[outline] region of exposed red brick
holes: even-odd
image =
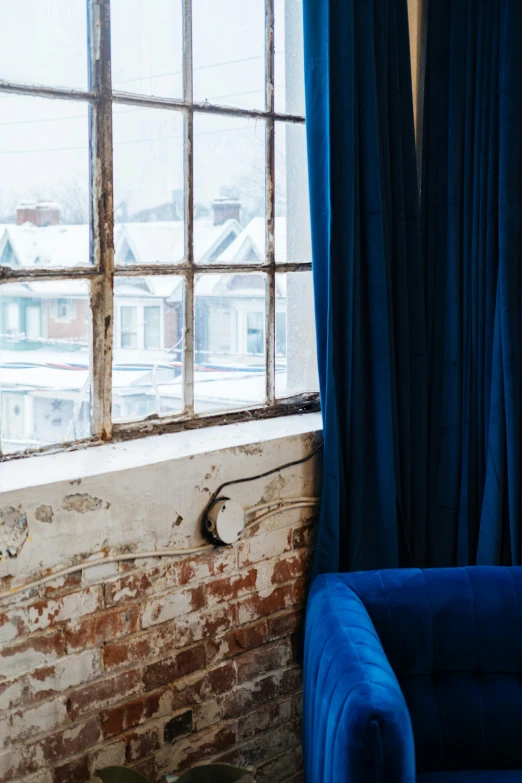
[[[166,688],[145,695],[119,706],[103,711],[100,715],[104,737],[110,737],[132,728],[145,721],[169,713],[171,709],[171,694]]]
[[[255,620],[296,605],[302,603],[304,599],[304,584],[303,580],[298,580],[293,583],[277,587],[269,592],[260,594],[257,593],[240,600],[237,607],[238,615],[238,620],[240,624],[246,624]]]
[[[132,636],[123,640],[105,646],[103,651],[105,668],[110,671],[123,665],[135,664],[159,657],[173,647],[172,625],[165,625],[140,634]]]
[[[229,725],[225,725],[212,728],[196,734],[191,735],[185,739],[178,740],[172,748],[172,754],[169,759],[174,770],[181,772],[201,762],[227,750],[236,743],[236,735],[234,727]]]
[[[202,554],[177,561],[173,566],[177,574],[177,580],[180,586],[192,582],[196,582],[206,578],[231,572],[235,567],[235,553],[233,548],[218,548]]]
[[[43,586],[43,595],[46,597],[55,597],[64,594],[80,587],[82,582],[82,575],[81,571],[78,571],[55,580]]]
[[[224,601],[229,601],[254,591],[256,586],[257,573],[257,569],[252,568],[247,571],[235,576],[230,576],[210,582],[205,586],[209,604],[214,603],[221,603]]]
[[[74,721],[78,716],[93,712],[97,713],[106,708],[113,702],[119,701],[138,692],[141,687],[141,671],[137,668],[112,677],[94,682],[80,688],[68,694],[67,705],[68,713]]]
[[[207,671],[203,674],[197,677],[193,676],[180,680],[174,684],[173,695],[173,707],[180,707],[204,701],[216,695],[231,689],[236,681],[236,670],[233,663],[227,663],[221,666]]]
[[[83,755],[54,767],[53,774],[53,779],[54,783],[83,783],[91,779],[87,756]]]
[[[203,643],[198,646],[188,649],[182,651],[170,658],[149,665],[144,668],[143,675],[143,681],[145,689],[149,690],[173,683],[178,679],[197,671],[204,669],[206,661],[205,649]]]
[[[35,744],[34,747],[43,754],[44,758],[49,761],[55,761],[79,754],[96,744],[100,740],[101,736],[100,725],[98,717],[92,717],[83,723],[77,724],[70,728],[49,735]]]
[[[268,627],[265,619],[249,625],[234,630],[217,639],[208,639],[206,643],[207,653],[207,662],[213,662],[227,659],[233,657],[253,648],[259,647],[267,642],[268,636]]]
[[[33,636],[19,642],[4,646],[0,651],[0,656],[5,662],[0,664],[0,671],[7,677],[36,668],[45,663],[47,659],[52,660],[65,655],[65,647],[63,634],[60,630],[50,634]]]
[[[300,629],[303,621],[303,612],[300,610],[293,610],[285,612],[279,613],[268,619],[268,635],[270,640],[292,635]]]
[[[58,623],[79,619],[81,617],[94,613],[103,607],[103,598],[100,586],[94,585],[79,591],[70,592],[58,597],[37,602],[27,607],[28,622],[29,628],[33,631],[43,630]]]
[[[90,647],[100,646],[107,641],[115,641],[130,634],[135,633],[138,627],[138,610],[136,606],[122,607],[112,611],[88,617],[65,629],[65,641],[68,654],[69,653]]]
[[[168,588],[168,586],[175,586],[175,578],[173,574],[170,581],[167,576],[171,573],[170,565],[159,564],[153,568],[145,571],[132,572],[105,585],[105,605],[109,607],[133,601],[139,601],[148,595],[153,589],[155,585],[159,588]]]
[[[311,558],[311,554],[310,550],[304,549],[289,557],[277,559],[273,568],[271,580],[273,584],[279,584],[290,581],[302,576],[307,573],[310,565]]]
[[[244,654],[236,660],[238,684],[253,679],[258,676],[287,666],[292,660],[292,650],[291,645],[288,640],[283,640],[270,645],[266,645],[258,649],[253,650]]]
[[[126,758],[128,762],[135,762],[150,755],[161,747],[162,741],[160,727],[156,726],[151,727],[147,726],[125,735],[126,749]]]

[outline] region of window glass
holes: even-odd
[[[90,361],[91,324],[87,282],[80,280],[60,280],[56,281],[32,281],[28,283],[8,283],[0,287],[0,362],[2,369],[0,381],[1,435],[3,453],[7,453],[82,439],[91,436],[91,410]],[[74,316],[64,321],[58,317],[56,306],[57,301],[74,302]]]
[[[265,345],[264,339],[266,276],[258,273],[246,274],[206,274],[197,276],[195,291],[195,403],[197,411],[209,411],[230,408],[244,408],[264,402],[266,395]]]
[[[155,414],[163,416],[177,414],[183,410],[183,378],[182,374],[184,335],[184,279],[179,276],[150,275],[142,277],[115,277],[115,301],[116,313],[113,364],[113,417],[115,421],[131,421]]]
[[[192,0],[193,31],[194,97],[196,102],[208,102],[248,109],[265,109],[265,0],[218,0]]]
[[[171,98],[182,98],[182,0],[111,0],[111,31],[112,47],[111,56],[113,89],[121,91]]]
[[[17,0],[3,4],[3,22],[0,26],[0,80],[69,88],[86,89],[88,85],[87,30],[87,9],[85,0]]]

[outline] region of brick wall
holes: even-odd
[[[29,600],[12,599],[9,605],[0,607],[0,749],[0,783],[17,780],[29,783],[83,783],[98,766],[124,763],[144,773],[152,781],[161,780],[166,773],[181,771],[202,760],[217,760],[255,767],[257,783],[301,782],[300,716],[301,702],[301,672],[296,659],[296,640],[301,619],[311,552],[312,522],[304,518],[289,526],[289,514],[274,525],[255,530],[235,548],[223,548],[179,560],[138,561],[114,567],[102,565],[51,584]]]

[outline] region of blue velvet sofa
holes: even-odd
[[[490,783],[522,783],[522,568],[473,567],[467,568],[415,570],[405,569],[318,576],[312,586],[307,609],[304,672],[304,743],[306,783]]]

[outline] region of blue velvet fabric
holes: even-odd
[[[522,197],[522,3],[518,0],[438,0],[429,4],[423,150],[422,212],[426,291],[429,382],[428,527],[425,565],[522,564]]]
[[[304,674],[304,742],[306,783],[412,783],[417,779],[429,783],[516,781],[522,776],[522,568],[473,567],[444,569],[396,569],[318,576],[310,592],[306,622]],[[507,776],[490,770],[511,771]]]
[[[495,770],[477,771],[473,771],[419,774],[417,778],[418,783],[522,783],[522,771],[516,770]]]
[[[421,253],[420,220],[411,87],[407,0],[304,0],[306,106],[315,301],[324,444],[322,505],[315,561],[315,573],[424,563],[426,509],[426,357],[423,271]]]

